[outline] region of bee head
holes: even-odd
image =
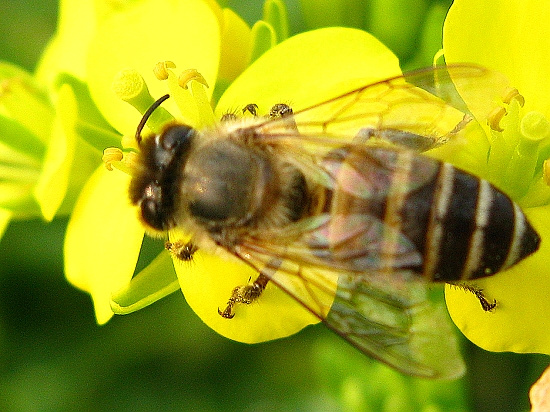
[[[136,171],[131,181],[129,192],[131,202],[139,207],[140,218],[145,225],[155,231],[166,231],[174,226],[174,215],[178,201],[179,185],[182,178],[183,168],[196,131],[189,126],[182,124],[174,124],[165,128],[161,133],[142,140],[140,144],[140,151],[138,155]]]

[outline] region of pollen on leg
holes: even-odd
[[[269,281],[269,277],[261,273],[252,285],[237,286],[233,289],[231,297],[229,299],[225,310],[218,309],[219,315],[227,319],[231,319],[235,316],[234,307],[238,304],[250,304],[256,301],[261,295]]]
[[[193,243],[189,241],[181,241],[171,242],[167,241],[165,244],[165,248],[176,258],[181,261],[192,261],[194,253],[198,250],[197,246]]]
[[[272,118],[280,118],[292,115],[293,113],[293,109],[288,105],[284,103],[279,103],[274,105],[271,109],[269,113],[269,117]]]

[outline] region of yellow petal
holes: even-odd
[[[95,13],[94,0],[83,0],[79,1],[69,0],[61,0],[59,8],[59,22],[56,35],[51,40],[42,56],[37,69],[37,76],[41,81],[51,85],[55,79],[56,75],[62,72],[67,72],[81,79],[85,79],[86,73],[85,67],[87,48],[95,29]]]
[[[191,262],[184,263],[176,261],[175,266],[182,291],[188,303],[195,313],[211,328],[223,336],[238,341],[248,343],[255,343],[275,339],[292,335],[310,324],[318,323],[319,319],[314,316],[287,294],[270,282],[259,299],[250,305],[240,304],[235,307],[235,317],[231,319],[224,318],[218,313],[218,309],[224,310],[234,288],[240,286],[251,284],[257,277],[258,273],[245,264],[218,248],[214,251],[200,249],[195,253]]]
[[[102,165],[90,178],[81,193],[73,212],[67,229],[64,248],[66,277],[73,285],[90,293],[94,302],[97,322],[101,324],[107,322],[113,314],[110,307],[111,294],[126,285],[130,280],[134,271],[144,233],[143,228],[137,218],[135,207],[131,206],[128,199],[129,176],[117,170],[109,171]]]
[[[550,45],[550,2],[543,0],[510,1],[506,0],[483,1],[473,0],[456,0],[450,9],[445,22],[443,36],[443,46],[447,62],[474,62],[505,74],[526,99],[526,109],[531,111],[535,108],[547,116],[550,115],[550,83],[547,78],[546,70],[550,65],[550,54],[545,52]]]
[[[509,270],[487,278],[476,280],[475,285],[481,287],[489,300],[497,299],[497,306],[493,312],[484,312],[477,298],[472,294],[448,285],[445,291],[447,305],[452,319],[469,340],[486,350],[495,351],[532,352],[550,354],[550,319],[548,315],[550,311],[550,283],[548,279],[548,263],[550,259],[550,206],[526,209],[526,214],[543,240],[539,250]]]
[[[300,34],[290,38],[264,54],[257,60],[240,76],[232,84],[222,96],[216,109],[218,116],[251,103],[258,104],[259,113],[267,113],[274,103],[287,103],[297,110],[342,94],[359,86],[385,78],[400,74],[398,59],[381,43],[368,33],[360,30],[344,28],[326,28]]]
[[[231,81],[237,77],[248,65],[251,57],[251,31],[249,26],[235,13],[229,9],[223,9],[223,16],[224,20],[223,29],[221,33],[221,45],[220,68],[218,76],[220,80]]]
[[[166,85],[154,76],[153,69],[158,62],[170,60],[174,62],[178,70],[197,69],[210,85],[214,85],[218,68],[220,40],[218,19],[210,6],[199,0],[176,1],[166,0],[145,0],[127,4],[119,11],[113,13],[100,24],[90,46],[87,65],[87,74],[92,97],[108,121],[124,134],[130,134],[134,131],[141,117],[137,111],[116,97],[111,88],[112,82],[118,72],[129,68],[137,70],[143,77],[152,95],[156,98],[168,92]],[[176,114],[175,102],[166,101],[165,108]]]
[[[49,142],[43,169],[40,177],[34,190],[34,194],[40,206],[43,215],[46,220],[51,221],[62,202],[65,196],[70,176],[69,174],[74,156],[76,138],[74,129],[78,114],[77,107],[74,94],[69,85],[63,85],[59,91],[58,100],[58,105],[59,109],[54,124],[52,136]]]

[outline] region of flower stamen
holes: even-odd
[[[215,120],[209,97],[205,89],[209,87],[205,78],[195,69],[189,69],[185,70],[178,76],[171,70],[177,67],[173,62],[169,61],[158,62],[153,71],[156,78],[167,82],[169,93],[180,110],[180,120],[195,127],[200,128],[213,125]]]
[[[158,62],[155,66],[153,70],[153,72],[155,76],[158,80],[167,80],[169,76],[169,71],[166,69],[172,69],[176,68],[176,66],[174,62],[170,61],[165,61],[161,62]]]
[[[113,169],[113,162],[120,162],[123,158],[123,152],[118,148],[113,147],[109,147],[104,150],[102,158],[103,163],[104,163],[107,170],[112,171]]]
[[[499,132],[503,132],[504,129],[499,125],[502,120],[507,114],[507,113],[506,109],[502,107],[498,107],[493,110],[488,116],[487,121],[488,126],[492,129],[491,130]]]
[[[186,69],[178,77],[178,85],[186,91],[189,91],[193,98],[197,109],[197,113],[199,117],[198,122],[199,127],[210,126],[215,124],[215,120],[209,97],[206,92],[206,90],[209,86],[204,77],[195,69]]]
[[[195,69],[189,69],[182,71],[178,78],[178,84],[183,88],[187,90],[188,83],[192,80],[196,80],[194,81],[201,83],[204,87],[208,87],[208,83],[207,83],[205,78]]]
[[[511,194],[520,198],[527,194],[530,186],[537,174],[537,167],[540,167],[539,158],[541,142],[550,136],[550,124],[542,113],[535,111],[531,111],[524,115],[516,126],[516,130],[512,129],[511,132],[515,132],[517,139],[506,169],[504,176],[505,181],[513,191]],[[538,175],[540,179],[540,171]]]
[[[520,107],[524,107],[525,103],[525,99],[523,95],[522,96],[516,88],[510,88],[507,93],[504,97],[502,102],[508,105],[513,101],[511,100],[515,100],[519,103]]]
[[[110,147],[105,149],[103,153],[102,160],[107,170],[112,171],[114,168],[123,172],[131,176],[133,176],[137,167],[137,154],[133,152],[124,153],[121,149],[114,147]]]

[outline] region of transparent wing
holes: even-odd
[[[316,167],[317,174],[325,176],[326,202],[320,209],[326,211],[300,220],[283,228],[276,228],[258,238],[244,238],[236,248],[236,254],[246,260],[323,321],[326,325],[363,352],[390,365],[404,373],[426,377],[450,379],[461,375],[464,369],[453,333],[443,305],[435,305],[428,299],[427,282],[419,276],[422,266],[422,255],[417,244],[402,230],[390,227],[378,212],[390,196],[416,196],[428,184],[436,172],[438,161],[407,152],[412,160],[407,167],[397,159],[403,151],[397,148],[352,147],[347,149],[340,148]],[[392,185],[393,178],[415,170],[406,181]]]
[[[328,270],[319,266],[311,266],[293,261],[287,257],[275,257],[257,245],[252,248],[245,244],[238,247],[239,256],[247,256],[247,260],[257,267],[277,285],[325,323],[332,330],[368,356],[383,362],[406,374],[437,379],[451,379],[461,376],[465,370],[451,324],[442,303],[434,304],[429,297],[427,284],[408,270],[350,272]]]
[[[442,145],[456,136],[464,135],[471,124],[485,123],[490,113],[506,93],[508,85],[502,76],[477,66],[458,65],[423,70],[368,85],[283,118],[267,120],[254,125],[263,140],[280,146],[286,160],[301,170],[306,177],[327,191],[327,198],[340,197],[341,203],[326,200],[325,211],[257,239],[245,238],[232,252],[258,269],[346,340],[363,352],[407,374],[436,378],[453,378],[461,375],[464,370],[452,328],[443,306],[430,302],[426,281],[417,275],[422,258],[417,245],[400,229],[394,231],[372,207],[390,196],[411,196],[429,184],[440,163],[406,150],[377,145],[366,148],[363,140],[376,138],[419,151]],[[402,170],[400,157],[404,151],[411,159]],[[338,159],[338,151],[346,152]]]
[[[311,202],[315,204],[315,210],[310,215],[295,222],[262,234],[262,238],[247,240],[251,249],[257,245],[273,256],[282,256],[295,262],[326,267],[347,272],[378,270],[386,267],[422,271],[421,237],[418,232],[422,225],[416,220],[429,214],[431,194],[434,189],[441,162],[397,147],[374,147],[357,145],[341,147],[331,151],[321,159],[311,158],[305,155],[288,154],[286,159],[303,172],[313,193]]]
[[[388,136],[396,143],[412,148],[416,146],[422,151],[442,144],[460,133],[468,123],[476,119],[481,124],[485,124],[491,112],[510,90],[508,83],[504,76],[479,66],[471,65],[451,65],[423,69],[361,87],[345,94],[297,112],[293,116],[267,121],[259,126],[267,139],[296,137],[305,142],[311,137],[316,138],[322,136],[327,144],[337,144],[354,137],[364,135],[384,138]],[[391,132],[396,131],[397,137]]]
[[[430,301],[425,283],[407,271],[398,271],[390,274],[372,273],[340,275],[333,304],[324,322],[330,328],[360,350],[386,363],[407,374],[433,378],[450,379],[461,376],[465,371],[458,348],[457,342],[443,304],[435,304]]]

